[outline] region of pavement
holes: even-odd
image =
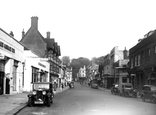
[[[9,95],[11,94],[7,95],[0,95],[0,115],[16,115],[16,114],[27,106],[28,97],[27,96],[28,92],[26,92],[24,93],[15,94]],[[55,96],[57,93],[61,93],[63,91],[67,90],[69,87],[68,86],[62,89],[59,88],[55,91],[54,92]]]

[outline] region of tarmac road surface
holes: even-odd
[[[50,106],[52,107],[47,107],[42,105],[33,107],[27,107],[18,113],[18,115],[156,115],[156,104],[153,104],[149,102],[143,102],[141,99],[137,98],[123,97],[115,95],[112,95],[110,91],[105,91],[103,90],[90,88],[89,86],[80,85],[79,83],[75,83],[75,88],[71,89],[69,89],[61,93],[57,94],[54,99],[54,103]]]

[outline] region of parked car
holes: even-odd
[[[68,84],[70,88],[74,88],[74,81],[69,82]]]
[[[91,82],[91,88],[95,88],[98,89],[98,85],[97,81],[93,80]]]
[[[119,94],[119,85],[117,84],[113,84],[112,88],[111,89],[111,93],[117,95],[115,94]]]
[[[151,100],[149,101],[156,104],[156,86],[150,85],[144,85],[142,89],[141,96],[142,100],[145,101],[148,99],[149,100]]]
[[[137,98],[137,90],[135,89],[133,89],[133,87],[131,83],[122,83],[121,86],[123,87],[119,88],[119,95],[123,96],[127,96]]]
[[[32,92],[29,94],[28,95],[28,106],[30,107],[36,104],[44,104],[48,106],[49,108],[52,102],[53,103],[54,94],[53,92],[52,83],[46,82],[40,82],[38,83],[34,83],[32,84],[33,88]]]

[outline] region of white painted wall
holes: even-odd
[[[47,82],[49,82],[49,69],[50,65],[49,62],[43,61],[41,61],[39,57],[29,50],[30,51],[24,51],[25,60],[24,63],[25,61],[24,74],[24,86],[23,90],[25,91],[29,91],[28,92],[32,90],[32,83],[31,85],[32,79],[32,66],[38,68],[40,70],[42,70],[48,72]],[[40,66],[39,63],[43,64],[45,67]]]

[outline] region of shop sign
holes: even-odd
[[[0,59],[4,59],[5,58],[5,54],[4,56],[1,52],[0,55]]]

